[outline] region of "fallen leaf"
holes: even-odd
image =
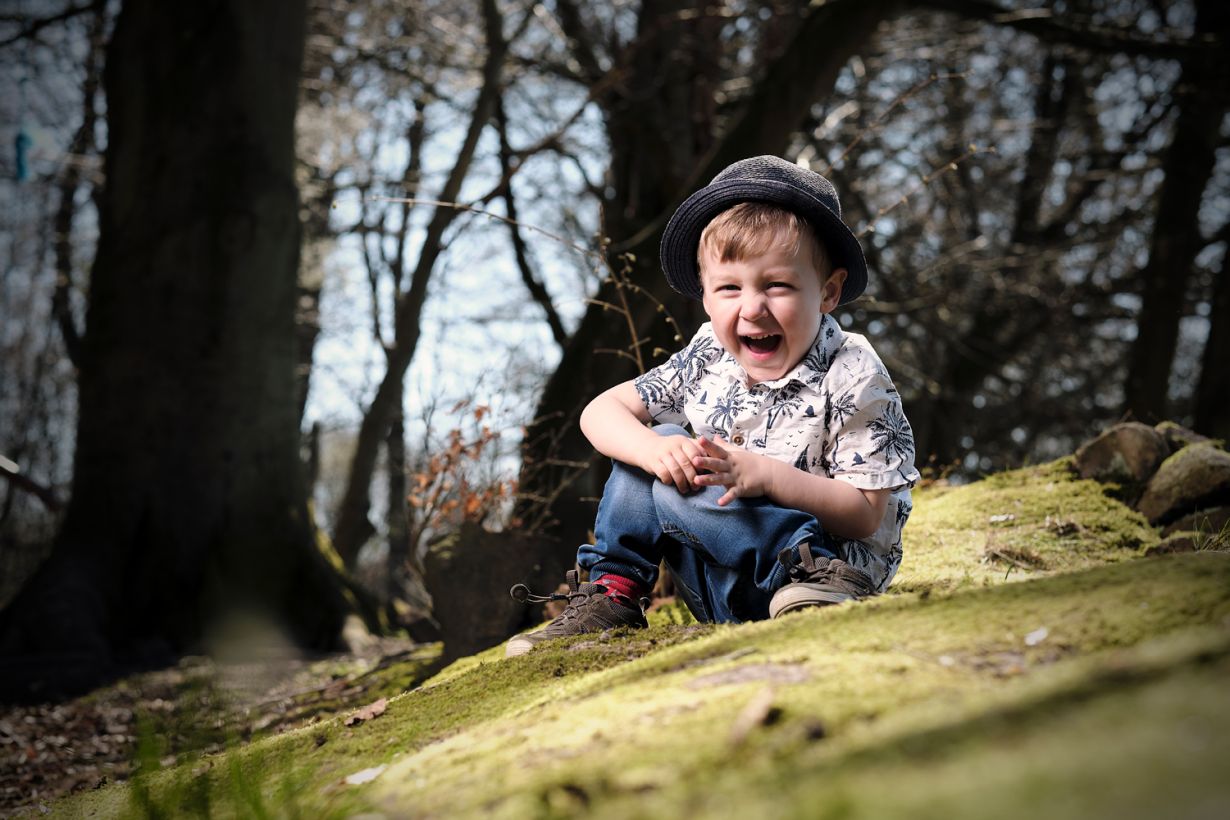
[[[343,782],[347,785],[359,785],[374,781],[387,767],[386,763],[378,766],[365,769],[350,775],[345,778]]]
[[[345,727],[355,725],[382,715],[386,711],[387,705],[387,698],[381,698],[376,701],[358,710],[346,718],[344,722]]]

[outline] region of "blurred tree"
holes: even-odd
[[[306,13],[303,4],[258,5],[222,0],[183,5],[127,0],[108,49],[104,83],[108,102],[107,182],[99,201],[100,241],[90,283],[87,325],[81,348],[79,429],[73,496],[53,554],[0,620],[0,649],[10,658],[36,658],[28,664],[13,661],[5,685],[69,689],[93,682],[124,662],[161,661],[198,644],[211,622],[239,613],[265,616],[301,645],[328,648],[337,636],[345,606],[332,570],[316,548],[299,461],[294,313],[300,229],[293,173],[293,127]]]
[[[1230,394],[1230,323],[1223,318],[1220,322],[1212,319],[1202,359],[1194,413],[1196,429],[1212,437],[1230,441],[1230,404],[1226,399]],[[1216,274],[1209,312],[1210,317],[1230,317],[1230,278],[1225,269],[1226,250],[1230,243],[1230,221],[1214,240],[1223,246],[1221,268]]]
[[[867,80],[844,79],[834,100],[819,107],[803,139],[805,154],[837,180],[876,272],[868,296],[849,311],[855,328],[872,336],[905,393],[921,456],[967,473],[1062,454],[1120,411],[1129,334],[1136,323],[1149,321],[1155,305],[1132,307],[1143,241],[1151,232],[1159,179],[1156,155],[1172,133],[1177,69],[1170,55],[1199,53],[1200,46],[1174,51],[1170,45],[1190,35],[1191,19],[1177,9],[1165,38],[1149,39],[1164,22],[1147,14],[1149,4],[1117,3],[1114,16],[1092,22],[1083,17],[1094,4],[1067,4],[1049,32],[1033,28],[1026,36],[997,22],[916,15],[887,29],[859,62]],[[1089,30],[1132,34],[1099,40],[1067,34]],[[996,150],[947,166],[969,153],[971,143]],[[941,56],[929,44],[942,35],[947,43]]]
[[[1147,262],[1141,271],[1141,305],[1135,339],[1131,348],[1124,411],[1143,421],[1153,423],[1168,417],[1169,384],[1180,325],[1188,298],[1188,285],[1197,255],[1204,245],[1198,214],[1205,191],[1213,177],[1217,150],[1223,143],[1222,122],[1230,106],[1230,64],[1223,49],[1230,31],[1230,6],[1220,0],[1196,0],[1195,41],[1199,47],[1180,60],[1180,75],[1174,90],[1177,112],[1172,136],[1163,158],[1164,179],[1158,196]],[[1206,398],[1200,410],[1202,427],[1226,428],[1225,410],[1217,420]]]
[[[100,0],[87,5],[65,4],[64,10],[26,8],[42,16],[0,15],[0,74],[17,83],[18,93],[0,95],[0,120],[18,125],[34,136],[23,179],[12,164],[16,158],[5,151],[0,165],[0,289],[0,455],[10,463],[0,469],[0,608],[6,605],[50,551],[71,482],[78,329],[83,311],[77,285],[85,279],[92,256],[96,223],[92,197],[102,177],[98,140],[103,50],[115,12]]]
[[[416,253],[411,251],[411,201],[379,205],[367,201],[376,186],[376,154],[384,145],[372,141],[366,165],[367,175],[359,181],[360,211],[358,224],[337,229],[359,235],[371,290],[373,335],[384,355],[385,371],[374,394],[364,410],[346,487],[334,513],[332,535],[335,548],[347,566],[354,567],[361,549],[376,530],[370,519],[372,483],[382,445],[395,462],[389,464],[391,537],[394,554],[406,555],[404,516],[404,378],[417,350],[430,281],[446,244],[444,235],[462,212],[448,205],[433,205]],[[504,18],[494,0],[482,0],[481,15],[486,46],[482,54],[479,89],[462,140],[456,148],[449,173],[436,198],[444,203],[455,203],[471,170],[480,137],[494,115],[507,47],[503,32]],[[407,65],[400,69],[407,76],[387,79],[398,85],[398,96],[408,92],[411,99],[403,116],[407,154],[400,177],[388,185],[403,200],[414,200],[421,187],[426,102],[438,92],[428,74],[431,68]],[[361,21],[365,29],[399,27],[387,17],[390,10],[375,3]],[[392,292],[390,332],[383,330],[382,294]],[[381,64],[381,73],[395,74],[399,71]],[[420,44],[404,44],[407,51]],[[360,65],[365,56],[356,54]]]

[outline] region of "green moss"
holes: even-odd
[[[1189,444],[1179,449],[1165,459],[1159,471],[1164,467],[1168,470],[1177,469],[1186,464],[1202,461],[1202,455],[1210,449],[1217,450],[1225,450],[1220,441],[1211,440]]]
[[[943,590],[966,586],[982,586],[1093,566],[1138,556],[1140,550],[1158,538],[1144,518],[1114,498],[1103,484],[1078,478],[1070,468],[1070,458],[1042,465],[997,474],[970,485],[957,487],[931,486],[915,491],[915,510],[904,531],[904,562],[890,590],[905,591]]]
[[[739,763],[724,767],[720,778],[696,771],[673,787],[636,794],[608,787],[590,792],[582,782],[571,786],[590,797],[597,817],[712,816],[985,818],[1200,816],[1226,804],[1230,791],[1219,763],[1230,751],[1230,712],[1222,707],[1230,646],[1224,632],[1201,631],[1185,638],[1116,653],[1098,666],[1054,671],[1029,684],[1013,683],[968,705],[951,705],[914,720],[886,716],[853,743],[803,730],[789,711],[745,749],[735,750]]]
[[[907,559],[894,595],[738,626],[687,625],[678,611],[657,612],[648,631],[579,637],[549,644],[507,661],[500,646],[451,664],[412,691],[392,698],[386,715],[349,728],[337,717],[165,770],[150,769],[135,782],[57,803],[57,814],[180,814],[205,807],[211,815],[312,815],[377,811],[393,816],[733,816],[834,817],[863,815],[1088,817],[1121,810],[1126,817],[1168,814],[1168,794],[1178,813],[1195,814],[1229,796],[1214,762],[1228,750],[1224,682],[1230,651],[1230,554],[1212,551],[1134,560],[1157,537],[1141,518],[1057,462],[997,476],[965,487],[923,489],[907,533]],[[347,776],[376,765],[387,767],[367,785],[343,785]],[[1009,573],[987,546],[1031,565]]]
[[[613,667],[544,687],[568,649],[557,649],[510,662],[536,670],[541,697],[526,708],[427,746],[393,765],[372,788],[376,801],[385,810],[465,814],[491,811],[512,816],[567,813],[587,804],[645,816],[694,812],[697,798],[720,782],[764,805],[779,805],[775,783],[760,784],[745,773],[759,764],[771,768],[814,746],[819,734],[829,762],[854,754],[877,754],[920,732],[977,720],[1008,705],[1047,699],[1049,691],[1101,691],[1087,682],[1115,678],[1126,663],[1120,648],[1138,646],[1150,636],[1176,633],[1192,625],[1221,624],[1230,614],[1230,558],[1210,555],[1137,562],[1023,584],[957,593],[943,601],[910,596],[801,614],[781,621],[715,629],[710,635]],[[728,737],[736,714],[767,687],[774,688],[779,720],[741,746]],[[725,804],[709,807],[713,814],[729,815]]]
[[[648,612],[646,616],[650,625],[687,625],[697,623],[696,619],[681,600],[677,599]]]

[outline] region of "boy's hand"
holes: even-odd
[[[698,488],[696,469],[693,465],[693,460],[703,454],[696,441],[679,435],[657,436],[655,442],[644,452],[640,467],[666,484],[673,484],[680,493],[688,493]]]
[[[719,438],[713,441],[701,436],[698,441],[705,454],[692,459],[692,466],[697,469],[709,471],[708,474],[698,475],[694,481],[700,486],[725,486],[729,490],[716,502],[723,507],[736,498],[768,495],[773,463],[771,459],[737,448],[724,449],[726,442]]]

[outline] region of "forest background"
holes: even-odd
[[[741,2],[326,2],[261,9],[225,0],[195,4],[8,2],[0,18],[4,137],[0,261],[0,645],[17,685],[74,691],[132,664],[155,663],[199,647],[219,621],[256,612],[304,647],[331,648],[350,610],[376,628],[399,624],[426,638],[451,629],[442,607],[480,608],[520,579],[553,585],[587,533],[606,468],[580,438],[575,416],[593,394],[658,362],[703,320],[698,308],[669,292],[656,265],[657,239],[675,204],[735,158],[773,152],[831,177],[869,257],[869,293],[840,316],[844,326],[868,335],[893,374],[916,434],[920,465],[953,481],[1060,455],[1113,420],[1173,418],[1211,436],[1227,437],[1230,343],[1224,263],[1230,228],[1226,7],[1212,0]],[[515,629],[524,613],[512,609],[479,644]]]

